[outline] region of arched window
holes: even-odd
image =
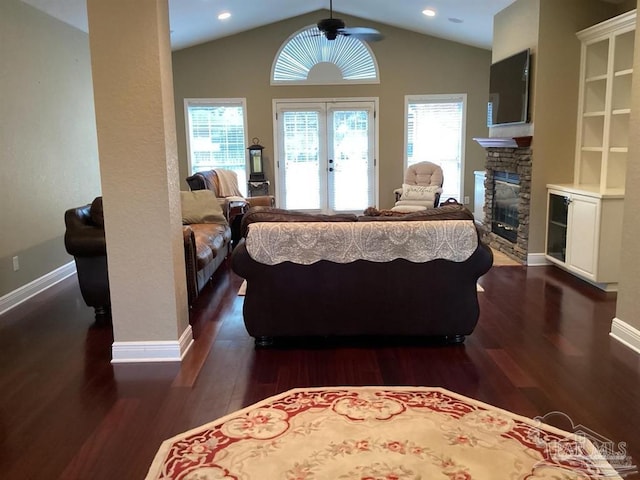
[[[379,83],[379,78],[377,64],[369,47],[365,42],[350,36],[339,35],[335,40],[327,40],[315,25],[300,31],[291,36],[282,46],[277,54],[273,63],[271,81],[271,85],[288,84],[348,84]]]

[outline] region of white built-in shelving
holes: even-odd
[[[546,251],[546,258],[606,290],[615,290],[617,283],[625,181],[628,156],[629,121],[631,110],[631,83],[633,72],[633,56],[636,20],[636,9],[581,31],[577,35],[581,43],[581,62],[574,177],[573,184],[548,184],[548,203]]]

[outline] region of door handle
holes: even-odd
[[[335,171],[334,170],[333,167],[329,167],[328,171],[331,172]]]

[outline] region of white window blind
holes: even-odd
[[[329,84],[350,83],[379,83],[378,69],[372,52],[365,42],[353,37],[340,35],[334,40],[329,40],[320,32],[316,26],[311,26],[297,33],[287,40],[276,55],[272,69],[271,83],[275,85],[291,83]],[[314,70],[326,63],[332,64],[338,68],[328,70],[324,69],[323,73],[316,72],[317,76],[313,75]]]
[[[247,146],[245,131],[245,110],[244,100],[218,100],[214,99],[198,100],[190,100],[185,100],[190,172],[194,173],[198,171],[214,169],[226,169],[235,171],[238,177],[239,188],[246,196],[247,182],[246,166]]]
[[[441,197],[443,200],[452,197],[461,201],[462,163],[465,111],[465,98],[461,96],[445,96],[436,95],[432,96],[407,97],[407,106],[406,133],[407,139],[406,166],[425,161],[436,163],[442,167],[444,175],[443,193]]]

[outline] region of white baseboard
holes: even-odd
[[[612,324],[610,336],[631,349],[640,355],[640,330],[617,318],[614,318]]]
[[[543,253],[533,253],[527,255],[527,266],[545,266],[550,264],[550,263],[547,259],[545,254]]]
[[[0,315],[19,305],[63,280],[76,273],[75,261],[72,261],[64,265],[25,285],[1,297],[0,298]]]
[[[112,347],[112,358],[111,363],[138,363],[161,362],[180,362],[184,357],[192,345],[194,340],[191,326],[189,324],[178,341],[151,341],[129,342],[113,342]]]

